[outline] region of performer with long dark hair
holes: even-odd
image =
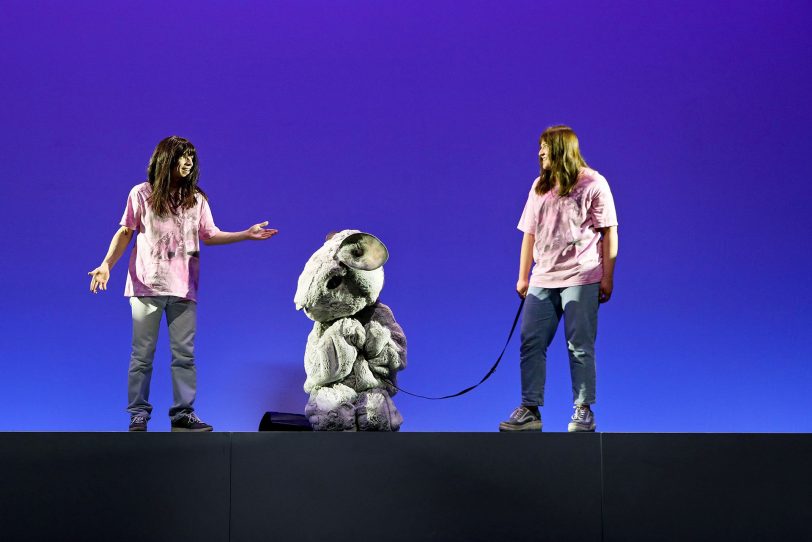
[[[206,194],[198,185],[199,167],[195,147],[185,138],[171,136],[158,143],[149,162],[147,181],[137,185],[130,191],[123,217],[101,265],[89,273],[91,293],[107,289],[111,269],[123,254],[134,232],[138,234],[130,256],[125,293],[130,299],[133,321],[132,348],[128,376],[128,411],[130,415],[129,431],[146,431],[153,406],[148,402],[153,361],[161,318],[166,313],[172,358],[171,367],[174,401],[169,411],[172,431],[211,431],[212,427],[199,419],[193,408],[196,392],[196,370],[194,352],[199,265],[200,240],[207,245],[227,244],[245,240],[266,240],[278,232],[274,229],[264,229],[268,222],[256,224],[241,232],[223,232],[214,223]]]
[[[589,168],[580,153],[578,139],[571,128],[559,125],[548,128],[540,135],[539,146],[540,176],[533,182],[518,228],[524,233],[521,251],[517,292],[525,301],[522,319],[520,360],[522,393],[521,405],[500,426],[501,431],[542,430],[542,420],[539,408],[543,405],[546,376],[546,354],[563,314],[568,348],[575,411],[567,427],[570,432],[595,431],[595,418],[590,406],[596,399],[595,344],[599,303],[607,302],[612,295],[614,268],[618,245],[617,220],[613,198],[607,180],[596,171]],[[535,264],[530,276],[530,266],[534,260]]]

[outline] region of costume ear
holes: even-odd
[[[339,247],[336,257],[337,260],[354,269],[364,270],[369,271],[377,269],[384,265],[388,259],[388,251],[384,244],[376,237],[370,234],[364,233],[354,233],[345,238]]]

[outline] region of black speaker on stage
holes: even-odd
[[[262,418],[259,425],[259,431],[312,431],[312,428],[306,416],[298,414],[275,412],[266,412]]]

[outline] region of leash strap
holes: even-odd
[[[425,396],[409,392],[384,379],[384,382],[405,394],[415,397],[431,400],[440,400],[458,397],[471,391],[487,380],[496,370],[503,356],[515,330],[521,314],[525,299],[523,298],[520,304],[511,328],[506,342],[501,352],[492,367],[482,379],[478,383],[453,394],[439,397],[433,397]]]

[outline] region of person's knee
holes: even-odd
[[[568,341],[567,346],[568,346],[568,350],[571,356],[580,361],[585,361],[594,360],[595,351],[594,344],[588,343],[579,343]]]
[[[143,373],[152,369],[153,361],[152,356],[146,357],[142,357],[134,355],[130,358],[129,373]]]
[[[173,352],[171,367],[189,368],[193,368],[195,364],[195,358],[191,353]]]

